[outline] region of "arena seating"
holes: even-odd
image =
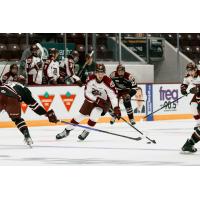
[[[200,34],[198,33],[180,33],[179,36],[180,51],[190,58],[191,59],[196,63],[199,63],[200,61]],[[166,34],[161,34],[162,38],[163,37],[173,45],[176,47],[177,45],[177,34],[173,33],[164,33]]]
[[[1,33],[0,36],[0,46],[1,44],[0,53],[0,61],[7,61],[20,60],[22,52],[26,49],[27,45],[26,44],[26,34],[20,33]],[[112,51],[108,49],[107,42],[107,38],[115,36],[115,34],[110,34],[106,33],[104,34],[100,33],[102,34],[96,34],[97,55],[97,59],[98,59],[112,60],[113,55]],[[35,33],[33,34],[29,34],[29,44],[34,43],[32,42],[37,41],[40,43],[63,43],[64,41],[64,34],[58,33]],[[70,43],[74,43],[76,47],[76,49],[81,55],[82,58],[85,53],[85,35],[87,34],[81,33],[67,33],[67,42]],[[88,34],[88,50],[90,53],[93,48],[92,45],[92,34]]]

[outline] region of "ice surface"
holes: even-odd
[[[180,150],[186,139],[190,137],[195,124],[194,120],[186,120],[176,121],[171,121],[139,122],[136,126],[138,129],[148,134],[149,137],[156,140],[158,144],[146,144],[147,140],[135,141],[106,134],[92,131],[84,142],[78,142],[77,136],[84,130],[80,128],[76,128],[68,137],[58,141],[55,139],[55,135],[63,130],[65,126],[41,127],[30,127],[30,133],[34,142],[33,148],[31,150],[24,144],[22,134],[15,128],[0,128],[0,165],[140,165],[200,165],[200,150],[194,154],[182,154]],[[117,133],[135,137],[140,136],[136,131],[124,123],[115,123],[114,125],[106,124],[97,124],[96,128]],[[200,144],[196,144],[197,149]]]

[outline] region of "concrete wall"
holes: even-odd
[[[177,68],[177,48],[176,48],[169,43],[170,42],[165,41],[165,58],[163,61],[159,62],[153,62],[153,63],[155,66],[154,71],[155,83],[180,83],[184,77],[186,64],[189,62],[191,62],[193,61],[180,52],[180,58],[179,56],[180,64],[180,68]]]

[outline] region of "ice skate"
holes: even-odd
[[[112,117],[110,121],[110,124],[113,125],[115,123],[116,117]]]
[[[56,139],[60,139],[64,138],[68,136],[70,132],[70,130],[64,129],[62,132],[56,135]]]
[[[24,141],[29,147],[33,147],[31,146],[33,143],[33,142],[31,138],[28,130],[24,130],[23,133],[24,137]]]
[[[32,147],[33,142],[30,136],[24,138],[24,142],[30,147]]]
[[[135,119],[130,119],[130,121],[131,125],[135,125],[137,123],[133,120]]]
[[[183,146],[182,149],[183,152],[188,152],[195,153],[197,150],[198,149],[194,147],[194,143],[193,145],[191,141],[189,138]]]
[[[83,133],[79,135],[78,138],[80,140],[85,140],[86,138],[89,134],[89,132],[85,130],[82,132]]]

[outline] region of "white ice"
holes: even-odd
[[[147,134],[151,138],[156,140],[157,144],[147,144],[147,140],[135,141],[106,134],[92,131],[86,140],[82,142],[78,141],[77,136],[84,130],[80,128],[76,128],[68,137],[58,141],[55,139],[55,135],[63,130],[64,126],[42,127],[31,127],[29,128],[34,144],[32,149],[29,148],[24,144],[22,134],[15,128],[0,128],[0,165],[83,165],[136,165],[140,166],[149,165],[200,165],[200,148],[199,144],[195,144],[199,151],[194,154],[181,154],[181,146],[185,143],[186,139],[190,137],[195,123],[194,120],[182,120],[176,121],[172,121],[139,122],[136,126],[137,128]],[[106,124],[97,124],[96,128],[116,133],[134,137],[141,136],[135,130],[124,123],[115,123],[114,125]]]

